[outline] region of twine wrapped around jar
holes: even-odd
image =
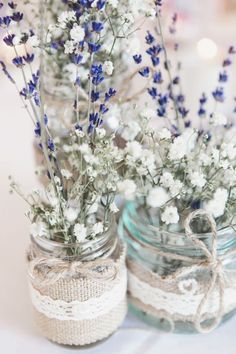
[[[162,276],[148,269],[140,263],[132,259],[128,259],[128,276],[129,274],[128,290],[130,301],[143,311],[155,317],[166,319],[170,325],[170,330],[173,331],[175,326],[175,321],[191,322],[199,333],[206,333],[211,331],[218,326],[224,316],[236,308],[236,270],[225,268],[224,261],[229,257],[236,254],[236,248],[224,252],[223,256],[217,256],[217,230],[215,220],[210,214],[203,210],[196,210],[189,215],[185,222],[185,232],[186,238],[192,242],[198,250],[203,253],[204,258],[195,259],[186,255],[177,254],[158,249],[150,244],[146,244],[140,240],[135,239],[142,247],[146,247],[159,256],[165,257],[168,260],[177,260],[185,262],[191,265],[180,267],[170,275]],[[206,245],[197,235],[192,232],[191,223],[195,218],[201,216],[205,216],[211,228],[211,244],[209,248]],[[203,273],[208,274],[207,280],[201,276]],[[130,232],[128,237],[132,238]]]
[[[114,258],[100,259],[84,262],[62,260],[54,257],[46,258],[36,254],[34,250],[28,254],[28,264],[31,295],[36,323],[44,336],[51,340],[60,344],[81,346],[91,344],[107,337],[113,333],[123,321],[127,311],[126,291],[127,287],[127,280],[125,263],[126,247],[121,242]]]

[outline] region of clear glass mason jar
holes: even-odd
[[[164,231],[159,228],[158,217],[150,216],[144,208],[137,202],[129,202],[125,205],[119,226],[119,234],[127,244],[128,291],[129,307],[142,320],[162,330],[182,333],[209,332],[221,323],[231,317],[236,311],[236,232],[231,228],[224,228],[217,232],[217,237],[215,245],[212,239],[212,232],[201,234],[195,234],[196,238],[186,237],[185,232],[169,231]],[[193,220],[193,224],[197,225],[197,220]]]
[[[59,344],[74,346],[80,346],[89,345],[101,341],[114,333],[124,320],[127,310],[126,292],[127,288],[127,280],[125,262],[125,249],[124,243],[118,240],[115,220],[113,220],[109,229],[96,239],[79,244],[64,244],[37,236],[31,236],[31,243],[28,255],[28,264],[31,296],[35,321],[44,336],[50,340]]]

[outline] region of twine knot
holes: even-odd
[[[191,213],[187,218],[185,222],[185,232],[187,237],[202,251],[206,258],[204,263],[199,267],[207,268],[210,270],[211,276],[208,286],[205,287],[205,292],[201,301],[198,307],[195,320],[195,326],[198,331],[202,333],[207,333],[217,327],[221,321],[224,311],[224,304],[225,282],[223,265],[221,261],[217,256],[217,230],[216,223],[212,215],[204,210],[199,209]],[[201,240],[192,232],[191,225],[192,220],[200,216],[205,216],[211,228],[211,233],[212,243],[210,249],[208,249],[205,243]],[[219,295],[219,301],[218,310],[215,319],[210,323],[203,325],[204,320],[203,316],[204,308],[211,296],[214,291],[218,291]]]
[[[111,259],[99,259],[92,261],[85,262],[77,261],[73,261],[71,262],[57,258],[38,258],[40,257],[33,258],[30,256],[28,256],[29,264],[29,275],[33,284],[39,287],[49,286],[55,283],[60,280],[68,277],[73,278],[87,278],[97,282],[109,282],[115,280],[118,274],[119,268],[115,261]]]

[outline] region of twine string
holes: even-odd
[[[119,270],[117,264],[111,259],[98,259],[90,262],[86,262],[76,261],[70,262],[56,258],[42,258],[37,257],[29,260],[29,275],[33,284],[42,287],[49,286],[56,283],[58,281],[65,278],[82,277],[88,278],[94,281],[101,282],[109,282],[115,280],[117,276]]]
[[[235,271],[224,268],[223,261],[225,258],[236,254],[236,248],[225,251],[223,256],[217,256],[217,227],[213,216],[204,210],[200,209],[189,214],[185,221],[185,232],[186,238],[195,245],[197,249],[203,253],[203,257],[196,259],[192,257],[171,252],[167,252],[164,250],[157,249],[157,247],[150,244],[146,244],[142,239],[137,239],[125,228],[129,236],[134,242],[139,243],[142,248],[146,248],[150,251],[161,257],[167,258],[171,260],[178,260],[189,264],[184,266],[183,266],[171,274],[160,277],[152,271],[145,268],[150,275],[158,280],[160,278],[168,284],[175,283],[178,285],[182,281],[184,277],[188,277],[192,274],[196,274],[198,272],[209,272],[210,276],[210,280],[203,287],[203,297],[198,306],[193,323],[197,331],[201,333],[208,333],[218,326],[221,321],[224,314],[224,304],[225,286],[227,274]],[[211,243],[209,249],[203,241],[199,239],[199,236],[192,231],[191,224],[194,219],[201,216],[205,217],[211,229],[210,238],[211,236]],[[212,295],[212,294],[218,291],[218,306],[215,318],[210,321],[211,322],[204,323],[204,310]]]
[[[217,228],[216,223],[212,215],[204,210],[199,209],[191,213],[187,218],[185,222],[185,233],[187,238],[190,238],[193,243],[205,254],[206,258],[205,262],[200,267],[209,269],[211,273],[211,279],[208,285],[205,289],[205,293],[198,307],[194,323],[196,329],[201,333],[207,333],[211,331],[218,326],[221,321],[224,311],[224,300],[225,286],[224,273],[223,266],[221,260],[217,258]],[[191,226],[192,220],[200,216],[205,216],[211,228],[211,250],[208,249],[204,242],[197,237],[192,231]],[[203,312],[205,306],[208,302],[212,294],[216,289],[219,293],[219,299],[218,310],[216,315],[212,322],[204,325],[202,320]]]

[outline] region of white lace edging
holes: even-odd
[[[43,295],[30,284],[30,289],[32,302],[35,308],[41,313],[50,318],[66,321],[69,320],[75,321],[79,321],[93,319],[106,314],[119,305],[126,295],[127,283],[127,272],[125,268],[121,271],[120,279],[114,286],[111,290],[104,293],[99,297],[95,298],[91,298],[86,301],[77,301],[68,302],[61,300],[55,300],[49,297]]]
[[[186,316],[195,316],[199,306],[205,294],[195,294],[198,289],[198,285],[195,279],[183,280],[179,282],[179,290],[183,293],[179,294],[165,291],[157,287],[154,287],[147,283],[142,281],[130,271],[128,273],[128,289],[131,296],[139,300],[145,305],[149,305],[159,311],[163,310],[172,315],[176,314]],[[224,301],[224,313],[227,313],[231,310],[236,307],[236,286],[232,287],[225,288]],[[214,291],[210,299],[203,308],[203,313],[213,314],[217,312],[219,305],[219,292]],[[186,285],[189,285],[192,281],[193,285],[188,293]],[[184,284],[184,282],[188,282],[189,284]]]

